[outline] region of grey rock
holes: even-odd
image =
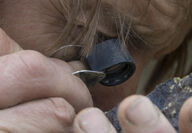
[[[147,96],[162,112],[173,126],[176,130],[178,132],[179,132],[178,121],[178,116],[181,108],[184,103],[188,98],[192,96],[192,74],[189,75],[182,79],[178,78],[171,79],[157,86],[154,91]],[[118,106],[116,106],[106,114],[106,115],[116,129],[118,133],[121,133],[121,129],[117,118],[117,112]]]

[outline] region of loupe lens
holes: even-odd
[[[132,72],[135,71],[135,66],[131,64],[122,63],[117,65],[116,65],[105,71],[106,76],[101,82],[101,84],[108,86],[114,86],[120,84],[124,82],[132,76]]]
[[[110,68],[105,70],[105,73],[109,74],[120,73],[126,68],[126,64],[122,63],[111,67]]]

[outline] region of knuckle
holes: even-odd
[[[18,57],[17,55],[18,59],[17,62],[19,62],[19,64],[17,68],[18,69],[20,69],[17,71],[23,72],[25,74],[30,75],[30,77],[38,78],[39,77],[45,76],[45,74],[47,74],[48,70],[47,72],[46,66],[47,62],[48,62],[44,56],[38,52],[30,50],[25,51],[19,52]]]
[[[24,58],[36,60],[39,58],[43,58],[43,55],[40,53],[36,51],[32,50],[26,50],[21,52],[20,51],[20,55],[26,57]]]
[[[53,110],[52,114],[53,112],[53,114],[56,118],[56,119],[62,123],[62,125],[67,126],[71,126],[73,122],[75,114],[74,108],[64,99],[62,98],[50,98],[49,101]]]

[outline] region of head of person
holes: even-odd
[[[96,106],[105,109],[110,108],[127,96],[135,93],[144,67],[153,59],[159,60],[148,85],[148,89],[154,88],[154,86],[161,81],[166,75],[173,76],[183,76],[187,72],[185,68],[188,42],[190,38],[191,22],[191,17],[190,4],[186,1],[176,2],[179,0],[169,1],[162,1],[164,2],[145,0],[109,0],[0,0],[0,27],[12,38],[25,49],[37,50],[47,56],[49,56],[56,50],[65,45],[81,45],[83,46],[81,59],[89,52],[93,45],[112,38],[118,38],[122,40],[122,44],[129,50],[136,64],[136,71],[132,78],[120,85],[111,87],[106,87],[99,84],[95,86],[91,89],[91,93]]]

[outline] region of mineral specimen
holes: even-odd
[[[175,78],[167,81],[157,86],[153,92],[147,96],[162,112],[167,118],[176,130],[179,132],[178,123],[178,115],[182,106],[187,99],[192,96],[192,74],[189,75],[182,79],[178,78]],[[117,112],[118,106],[116,106],[110,111],[106,114],[106,115],[116,129],[118,133],[121,133],[121,129],[117,118]]]

